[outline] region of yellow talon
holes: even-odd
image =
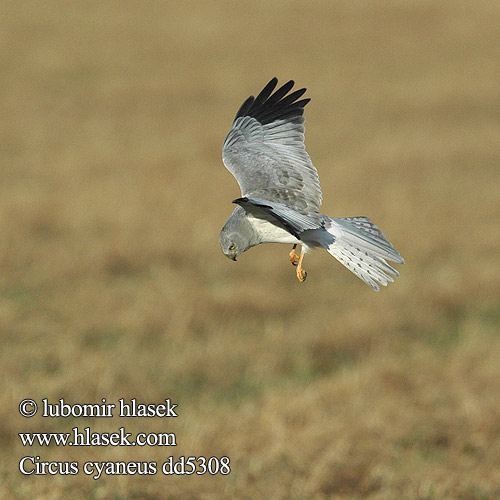
[[[302,264],[305,253],[304,247],[302,246],[301,250],[300,257],[298,257],[298,261],[293,265],[297,265],[296,274],[299,281],[300,282],[304,282],[307,276],[307,272],[303,269],[302,268]],[[295,245],[292,251],[292,253],[295,248]]]
[[[297,245],[294,245],[294,246],[290,252],[289,254],[289,258],[292,265],[297,266],[298,261],[300,256],[295,253],[295,249]]]
[[[297,269],[297,277],[299,281],[301,283],[305,281],[307,277],[307,272],[303,269],[301,269],[300,272]]]

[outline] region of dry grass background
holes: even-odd
[[[401,0],[353,1],[71,2],[50,0],[45,2],[1,2],[0,39],[0,208],[1,450],[0,497],[18,499],[170,500],[175,499],[500,499],[500,54],[500,2]],[[323,251],[307,257],[308,280],[301,286],[287,260],[288,247],[276,245],[254,248],[233,264],[221,254],[217,235],[239,193],[236,183],[220,162],[221,144],[242,99],[258,91],[274,75],[307,87],[312,101],[307,108],[307,147],[322,177],[325,213],[338,216],[370,215],[407,260],[396,283],[377,295]],[[232,473],[225,477],[108,476],[95,481],[81,473],[74,477],[22,477],[17,468],[20,457],[37,454],[44,460],[161,460],[169,455],[230,456]],[[158,403],[168,397],[178,404],[180,417],[173,422],[157,420],[22,419],[16,407],[24,397],[84,403],[131,398]],[[179,445],[173,450],[157,448],[21,448],[18,431],[67,431],[76,425],[109,432],[123,425],[129,432],[176,431]]]

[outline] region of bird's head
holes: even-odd
[[[225,226],[222,230],[219,237],[219,241],[223,252],[226,256],[236,262],[236,257],[242,253],[248,248],[248,244],[244,240],[241,234],[236,233]]]
[[[244,209],[238,205],[224,225],[220,233],[219,240],[223,253],[229,258],[236,261],[236,257],[250,248],[260,243],[258,236],[255,232],[247,217]]]

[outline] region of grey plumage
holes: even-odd
[[[310,99],[297,100],[307,89],[301,89],[287,96],[281,95],[293,87],[293,80],[287,83],[273,95],[271,94],[278,81],[274,77],[256,98],[249,97],[242,106],[236,116],[231,130],[223,143],[223,161],[228,170],[234,175],[244,196],[283,202],[293,209],[306,212],[313,212],[319,210],[322,199],[318,173],[305,149],[304,138],[304,107]]]
[[[220,244],[225,255],[235,260],[238,255],[255,245],[268,242],[277,242],[302,245],[302,254],[316,247],[322,247],[375,290],[379,289],[378,284],[386,285],[399,273],[385,261],[404,263],[403,259],[387,240],[381,231],[367,217],[345,218],[331,218],[319,212],[322,196],[318,173],[305,149],[304,138],[304,107],[310,99],[300,99],[307,89],[302,89],[289,93],[295,83],[291,80],[274,92],[278,82],[274,77],[256,98],[250,96],[241,106],[235,118],[231,129],[223,144],[223,160],[226,167],[234,176],[240,186],[242,197],[233,201],[237,206],[221,231]],[[302,262],[301,254],[299,269]]]

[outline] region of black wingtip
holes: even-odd
[[[243,197],[233,200],[233,202],[231,202],[242,206],[246,204],[252,204],[252,205],[266,209],[272,209],[272,206],[259,202],[255,199],[251,199],[247,197]]]
[[[268,83],[265,88],[266,88],[272,85],[273,90],[277,85],[279,80],[278,79],[275,75]]]
[[[248,198],[246,197],[239,197],[241,198],[234,199],[232,202],[232,203],[237,204],[245,203],[248,202]]]
[[[283,119],[292,119],[303,114],[304,106],[309,102],[309,98],[299,100],[302,95],[306,92],[306,88],[302,88],[289,93],[295,84],[294,80],[290,80],[276,90],[278,83],[278,77],[273,77],[265,86],[256,97],[252,96],[246,99],[236,114],[235,120],[240,117],[247,116],[253,117],[263,124],[270,123],[276,120]]]

